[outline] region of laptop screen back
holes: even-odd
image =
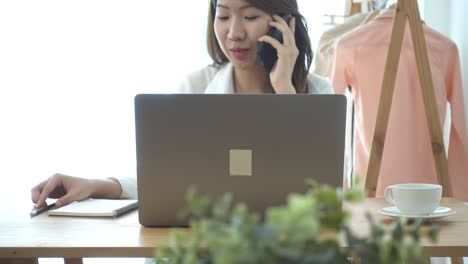
[[[138,193],[139,203],[139,219],[141,224],[147,226],[183,226],[187,224],[177,219],[177,212],[185,206],[185,195],[189,186],[196,186],[200,192],[218,199],[223,193],[232,192],[235,202],[243,201],[252,210],[263,214],[266,207],[284,205],[290,192],[303,192],[307,190],[305,179],[314,179],[320,183],[340,187],[343,181],[344,145],[345,136],[346,98],[340,95],[190,95],[136,95],[135,102]]]

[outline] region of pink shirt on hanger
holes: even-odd
[[[388,51],[393,23],[394,10],[389,9],[372,21],[346,34],[337,42],[332,62],[330,66],[330,77],[336,93],[344,93],[347,86],[352,86],[355,105],[355,161],[354,174],[361,178],[361,186],[364,186],[378,109],[386,59]],[[410,30],[407,22],[393,99],[377,189],[377,197],[381,197],[385,188],[389,185],[400,183],[437,183],[436,172],[430,142],[428,129]],[[450,142],[448,149],[448,166],[454,197],[468,202],[468,138],[466,129],[460,64],[458,50],[454,42],[423,24],[441,126],[445,123],[447,101],[451,106]]]

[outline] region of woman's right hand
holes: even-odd
[[[95,184],[89,179],[74,177],[61,174],[54,174],[53,176],[34,187],[31,191],[31,195],[32,201],[36,204],[36,208],[41,208],[47,205],[45,201],[48,198],[58,199],[56,202],[56,207],[59,208],[72,202],[82,200],[91,197],[94,191]]]

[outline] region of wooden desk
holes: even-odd
[[[59,257],[68,259],[66,263],[81,263],[81,258],[88,257],[153,257],[154,249],[160,243],[168,243],[170,229],[158,228],[146,228],[141,226],[138,221],[138,213],[134,212],[116,219],[79,218],[63,217],[49,217],[46,213],[30,219],[29,214],[32,204],[28,203],[11,206],[3,202],[0,207],[0,263],[37,263],[37,257]],[[434,245],[424,241],[424,254],[428,256],[468,256],[468,206],[452,199],[444,199],[442,204],[457,210],[457,214],[437,221],[442,225],[439,244]],[[363,215],[364,210],[370,210],[377,220],[388,221],[392,218],[379,215],[377,209],[388,205],[381,199],[370,199],[359,205],[349,206],[353,213],[352,225],[355,231],[363,235],[367,233],[368,225]]]
[[[170,230],[162,228],[145,228],[138,223],[138,213],[135,211],[116,219],[104,218],[50,217],[45,213],[30,219],[29,212],[33,204],[28,203],[23,205],[14,207],[3,204],[0,205],[0,212],[2,212],[0,219],[0,263],[37,263],[37,257],[57,257],[69,259],[66,263],[81,263],[80,259],[86,257],[153,257],[155,249],[159,243],[168,243]]]

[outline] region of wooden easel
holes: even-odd
[[[443,196],[448,197],[452,197],[452,192],[443,140],[443,134],[439,120],[430,67],[424,34],[418,6],[417,0],[399,0],[396,9],[393,24],[393,29],[387,59],[376,123],[365,185],[365,189],[369,197],[375,197],[385,140],[391,106],[403,40],[406,22],[406,18],[408,18],[414,47],[425,108],[428,127],[430,131],[432,150],[435,162],[438,181],[443,187]]]

